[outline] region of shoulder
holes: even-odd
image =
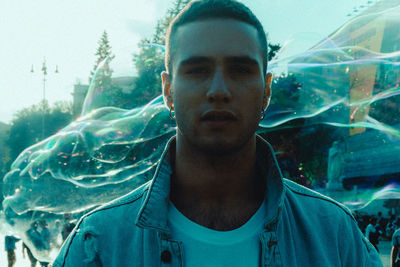
[[[337,246],[341,259],[345,266],[360,266],[360,261],[366,263],[362,266],[382,266],[379,256],[374,248],[361,232],[350,210],[345,206],[329,197],[285,179],[284,178],[285,196],[285,203],[284,207],[286,214],[285,214],[287,221],[301,225],[300,231],[306,231],[310,239],[313,235],[319,242],[327,242],[330,248]]]
[[[100,248],[109,247],[111,243],[113,247],[119,242],[112,242],[117,237],[129,236],[133,237],[137,232],[137,227],[125,227],[128,225],[135,225],[136,218],[148,189],[150,181],[149,181],[126,195],[116,199],[95,209],[81,217],[81,218],[63,245],[53,266],[79,266],[76,264],[84,262],[88,263],[94,260]]]
[[[315,191],[300,185],[294,182],[287,179],[283,179],[284,186],[286,187],[286,194],[287,198],[290,198],[295,201],[297,205],[300,205],[306,208],[309,212],[313,211],[317,215],[322,212],[326,215],[332,214],[344,216],[348,219],[355,220],[351,212],[347,207],[331,198]]]
[[[82,217],[81,220],[90,220],[95,217],[95,221],[102,217],[106,216],[108,221],[113,218],[120,220],[123,218],[115,218],[122,216],[128,212],[131,217],[137,209],[137,213],[141,206],[143,199],[147,192],[149,188],[150,181],[149,181],[127,194],[116,199],[112,201],[102,205],[93,210]]]
[[[149,181],[129,193],[114,200],[98,207],[81,217],[72,234],[72,238],[74,238],[76,233],[80,233],[91,232],[95,233],[102,232],[105,228],[108,231],[117,230],[123,228],[128,224],[135,225],[135,221],[143,202],[144,197],[147,193],[150,181]]]

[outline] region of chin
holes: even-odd
[[[223,155],[232,154],[242,149],[244,145],[249,141],[243,138],[232,138],[222,137],[219,136],[217,137],[199,138],[195,141],[197,149],[201,151],[210,155]]]
[[[196,130],[184,128],[183,129],[178,127],[177,134],[181,140],[185,143],[190,147],[195,150],[209,155],[222,155],[233,154],[243,149],[255,135],[254,134],[255,130],[249,129],[246,131],[239,132],[234,130],[228,131],[216,132],[204,131],[197,129]]]

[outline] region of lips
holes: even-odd
[[[233,121],[237,120],[237,117],[232,112],[223,110],[222,111],[218,110],[214,110],[212,111],[208,111],[203,114],[200,119],[202,121],[217,121],[215,122],[222,121]]]

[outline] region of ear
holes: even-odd
[[[271,73],[267,73],[265,76],[265,89],[263,99],[263,110],[267,109],[268,105],[269,106],[271,95],[271,89],[272,75]]]
[[[161,74],[162,82],[162,90],[164,102],[168,109],[174,108],[172,93],[171,88],[171,79],[170,74],[165,71],[164,70]]]

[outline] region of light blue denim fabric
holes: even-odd
[[[375,249],[359,230],[355,220],[347,208],[331,199],[288,180],[283,179],[271,146],[261,138],[257,136],[257,162],[267,180],[267,192],[265,200],[268,210],[264,230],[260,235],[262,250],[259,266],[284,266],[293,267],[298,266],[339,267],[383,266]],[[185,266],[183,244],[178,240],[171,240],[167,220],[171,169],[169,157],[169,147],[174,138],[167,145],[153,179],[130,193],[83,216],[64,244],[53,266],[57,267],[102,266],[106,267],[143,266]]]

